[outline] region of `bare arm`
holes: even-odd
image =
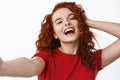
[[[86,21],[87,25],[91,26],[91,28],[95,28],[96,29],[101,30],[110,34],[118,38],[118,40],[114,42],[107,47],[103,49],[102,54],[102,67],[104,67],[111,63],[120,57],[120,24],[118,23],[109,22],[101,21],[97,21],[88,19],[88,18],[85,13],[84,14],[86,17]],[[82,6],[81,5],[81,4],[76,5],[83,10]]]
[[[88,20],[90,19],[86,20],[86,23],[93,28],[98,29],[113,35],[114,36],[118,38],[118,40],[114,42],[110,45],[107,47],[103,49],[102,54],[102,67],[104,67],[111,63],[120,57],[120,24],[118,23],[108,22],[102,21]]]
[[[120,23],[109,22],[103,21],[97,21],[88,19],[87,18],[86,23],[93,28],[98,29],[113,35],[120,39]]]
[[[45,64],[44,65],[44,60],[41,58],[37,57],[31,58],[33,59],[28,59],[24,57],[21,57],[13,60],[7,61],[2,61],[2,59],[0,59],[0,76],[4,76],[17,77],[31,77],[36,75],[42,72],[44,68]]]

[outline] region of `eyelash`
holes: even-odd
[[[77,18],[73,17],[75,16],[71,17],[68,19],[72,19],[72,20]]]
[[[72,19],[72,20],[77,18],[74,17],[69,18]]]
[[[58,23],[57,21],[57,24],[61,24],[62,22],[63,21],[59,21]]]

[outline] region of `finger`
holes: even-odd
[[[80,10],[84,10],[81,4],[77,4],[78,7],[82,9]]]

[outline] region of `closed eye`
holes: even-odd
[[[71,20],[77,19],[76,18],[72,13],[69,17],[70,21]]]
[[[61,21],[57,21],[56,24],[61,24],[63,22]]]
[[[71,20],[76,19],[75,17],[72,17],[70,18]]]

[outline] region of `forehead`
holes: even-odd
[[[56,10],[52,16],[52,21],[56,20],[58,18],[64,17],[68,15],[74,13],[67,8],[62,8],[57,10]]]

